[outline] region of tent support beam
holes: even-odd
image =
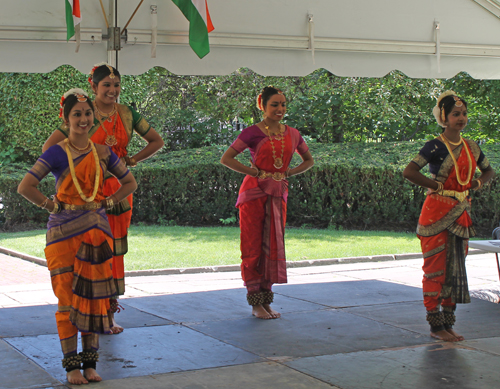
[[[322,51],[327,52],[337,51],[346,52],[359,52],[427,55],[436,56],[436,42],[430,41],[426,42],[410,41],[376,40],[370,40],[339,38],[328,38],[314,37],[314,52]],[[210,32],[210,48],[225,47],[235,47],[280,50],[305,51],[310,50],[310,38],[306,36],[290,36],[246,34],[231,34]],[[456,56],[500,58],[500,45],[486,45],[451,43],[440,42],[440,56]],[[188,32],[165,31],[159,30],[157,34],[157,45],[188,45]],[[127,44],[151,44],[151,30],[136,30],[128,29],[127,34]]]
[[[500,7],[498,2],[490,0],[471,0],[473,1],[479,5],[498,18],[500,18]]]
[[[413,41],[372,40],[314,37],[315,52],[330,52],[337,51],[344,52],[387,53],[409,55],[423,55],[436,56],[436,41],[421,42]],[[233,47],[296,51],[307,51],[309,47],[309,36],[301,36],[261,35],[255,34],[231,34],[211,32],[210,37],[210,44],[213,49],[220,47]],[[0,41],[15,42],[35,42],[39,43],[50,42],[66,42],[66,28],[29,27],[11,26],[0,26]],[[487,45],[452,43],[440,42],[440,57],[448,56],[500,58],[500,45]],[[157,30],[157,45],[188,45],[188,31],[173,31]],[[152,45],[152,33],[151,29],[138,30],[128,29],[125,45],[140,44]],[[94,44],[106,41],[110,38],[102,33],[102,29],[81,28],[81,44]],[[69,41],[74,44],[74,39]]]

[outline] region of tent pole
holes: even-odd
[[[118,0],[115,0],[115,4],[114,8],[115,14],[115,27],[118,27]],[[119,61],[119,50],[115,50],[115,65],[114,65],[117,70],[120,70],[118,69]],[[121,41],[120,43],[120,48],[121,46]]]

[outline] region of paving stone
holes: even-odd
[[[446,343],[436,344],[390,350],[383,350],[365,351],[343,354],[329,355],[307,358],[286,362],[286,365],[320,380],[345,389],[413,389],[417,388],[436,389],[449,388],[472,389],[490,389],[498,386],[498,366],[500,362],[500,356],[494,355],[484,352],[468,349],[456,344]]]

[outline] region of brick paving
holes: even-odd
[[[6,286],[24,284],[31,284],[50,283],[50,276],[48,268],[31,262],[14,257],[9,256],[4,254],[0,254],[0,286]]]

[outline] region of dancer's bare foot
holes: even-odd
[[[115,322],[114,313],[109,313],[108,318],[109,318],[110,328],[112,334],[118,334],[123,332],[124,330],[124,328]]]
[[[67,379],[70,384],[76,384],[74,385],[84,384],[88,384],[88,381],[84,377],[78,368],[67,373]]]
[[[270,314],[272,319],[276,319],[281,317],[281,315],[280,313],[276,311],[271,308],[270,304],[262,304],[263,308]]]
[[[96,370],[92,368],[88,368],[84,370],[83,376],[90,382],[98,382],[102,381],[102,379],[96,371]]]
[[[447,331],[447,332],[454,336],[457,340],[458,341],[463,341],[465,338],[457,333],[451,328],[445,330]]]
[[[252,306],[252,315],[260,319],[268,320],[269,319],[273,319],[273,318],[269,312],[261,305],[260,304],[258,305]]]
[[[432,337],[436,339],[450,342],[454,342],[458,341],[457,337],[445,330],[441,330],[439,331],[430,333],[431,337]]]

